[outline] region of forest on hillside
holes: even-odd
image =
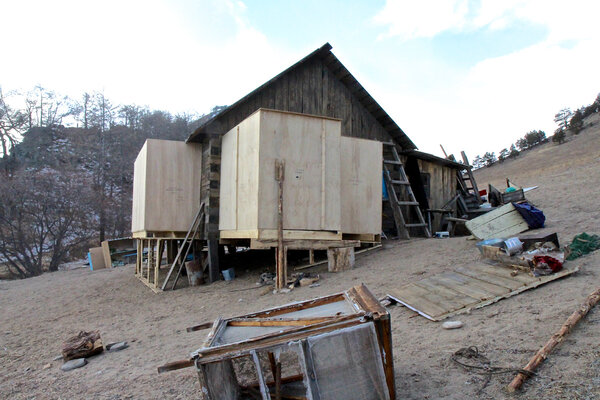
[[[0,265],[4,265],[5,277],[22,278],[57,270],[60,264],[74,258],[81,258],[90,246],[97,246],[102,240],[130,235],[133,170],[133,163],[146,138],[184,140],[205,118],[209,118],[223,107],[215,107],[210,113],[200,117],[186,114],[173,115],[168,112],[132,105],[118,105],[113,103],[100,92],[84,93],[78,100],[65,97],[40,87],[25,94],[0,92],[0,175]]]
[[[558,126],[551,137],[547,137],[546,133],[541,130],[528,131],[525,135],[509,146],[499,151],[498,155],[494,152],[486,152],[482,155],[478,155],[473,159],[472,164],[475,169],[493,165],[498,162],[501,163],[508,159],[513,159],[517,157],[524,151],[530,150],[551,140],[557,144],[562,144],[568,139],[568,135],[577,135],[584,127],[584,119],[593,114],[600,112],[600,94],[598,94],[595,100],[589,105],[580,107],[574,111],[567,107],[560,110],[554,115],[554,121]]]

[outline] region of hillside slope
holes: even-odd
[[[600,196],[600,115],[594,115],[585,120],[585,129],[576,136],[568,135],[568,141],[561,145],[550,142],[523,153],[517,158],[475,171],[475,178],[480,189],[487,188],[489,183],[501,190],[506,188],[506,177],[513,183],[523,187],[539,186],[539,188],[527,193],[526,197],[544,212],[547,218],[546,228],[568,237],[584,231],[598,231],[598,219],[600,219],[600,208],[597,203]]]

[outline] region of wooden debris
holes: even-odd
[[[79,358],[83,358],[98,354],[104,350],[99,331],[93,331],[89,332],[81,331],[78,335],[72,337],[63,343],[62,354],[64,360],[66,361]]]
[[[573,328],[600,300],[600,288],[599,288],[589,295],[579,309],[572,313],[562,326],[535,355],[524,368],[524,370],[533,373],[538,366],[547,358],[554,348],[562,342],[565,337],[570,333]],[[523,373],[519,373],[507,387],[508,391],[512,393],[519,389],[528,376]]]

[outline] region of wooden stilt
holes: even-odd
[[[279,290],[284,288],[287,280],[286,262],[285,251],[283,243],[283,187],[285,164],[284,160],[276,160],[275,165],[275,171],[276,173],[275,178],[278,183],[278,212],[277,216],[278,228],[278,244],[277,251],[276,274],[276,289]]]

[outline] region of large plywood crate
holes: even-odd
[[[340,186],[340,148],[341,120],[265,109],[259,109],[223,136],[221,158],[219,226],[221,239],[236,238],[273,239],[277,237],[278,187],[275,177],[275,160],[285,160],[285,176],[283,184],[283,220],[284,238],[321,239],[335,239],[341,237]]]
[[[342,137],[340,142],[341,168],[341,179],[340,183],[341,193],[341,229],[344,234],[359,234],[381,235],[382,197],[382,143],[377,141],[346,137]]]
[[[142,147],[134,164],[133,198],[132,217],[132,233],[134,237],[147,237],[151,234],[176,233],[186,233],[196,214],[200,205],[200,194],[202,159],[201,144],[189,144],[179,141],[148,139]]]

